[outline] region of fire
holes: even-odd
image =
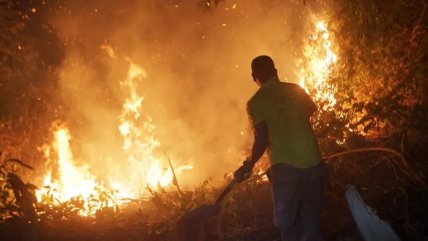
[[[306,60],[304,64],[302,60],[297,63],[301,66],[299,75],[300,77],[300,85],[309,93],[313,94],[315,99],[327,102],[323,109],[325,110],[335,105],[336,101],[334,96],[335,90],[334,86],[328,85],[326,81],[331,73],[332,66],[336,63],[337,57],[332,48],[333,43],[331,41],[329,32],[326,25],[323,21],[317,21],[315,25],[315,33],[310,36],[309,43],[305,46],[304,53]]]
[[[128,96],[123,102],[122,111],[118,119],[118,129],[123,139],[122,148],[127,157],[125,161],[127,165],[127,175],[115,179],[108,176],[102,178],[93,176],[88,165],[80,165],[74,158],[70,144],[71,136],[68,128],[64,125],[57,126],[54,131],[54,139],[52,144],[43,148],[46,160],[49,167],[43,183],[44,188],[36,192],[38,201],[55,205],[77,198],[83,202],[83,207],[78,212],[83,216],[93,216],[99,208],[110,207],[125,203],[125,200],[147,197],[145,190],[149,187],[153,189],[160,187],[166,187],[172,184],[174,179],[173,173],[166,159],[155,155],[156,149],[160,147],[160,143],[155,136],[156,127],[151,117],[143,112],[143,96],[137,92],[138,85],[147,75],[145,70],[128,58],[129,68],[126,79],[120,82],[121,88],[127,92]],[[193,169],[190,165],[175,167],[175,174],[179,175],[182,171]],[[108,54],[114,56],[114,51]],[[107,192],[108,198],[104,197]],[[108,48],[111,52],[113,48]]]
[[[134,63],[128,57],[129,67],[127,78],[121,82],[121,87],[129,92],[129,97],[125,100],[119,120],[120,121],[119,130],[123,138],[123,151],[128,155],[127,163],[137,171],[132,172],[131,178],[132,182],[132,186],[138,187],[139,191],[143,194],[146,186],[154,187],[159,186],[164,187],[172,183],[173,179],[173,175],[166,164],[165,157],[163,160],[154,154],[155,150],[160,147],[160,143],[155,136],[155,131],[156,127],[153,122],[152,118],[148,115],[142,115],[142,106],[144,97],[137,92],[138,83],[147,77],[146,71],[142,68]],[[176,171],[180,172],[182,170],[191,168],[188,166],[178,168]]]
[[[160,154],[161,143],[156,136],[156,126],[153,119],[144,109],[145,97],[141,92],[141,84],[148,76],[146,70],[129,58],[125,58],[126,63],[129,67],[126,76],[120,83],[121,90],[126,93],[120,114],[117,119],[118,123],[117,130],[122,138],[121,152],[125,155],[125,160],[115,160],[121,163],[121,167],[125,166],[122,172],[127,174],[116,177],[110,173],[102,177],[93,175],[90,166],[80,163],[86,163],[74,159],[70,143],[72,139],[69,129],[65,124],[56,127],[53,133],[53,142],[44,148],[45,157],[49,166],[43,182],[44,188],[37,192],[38,201],[55,205],[75,199],[83,201],[83,208],[78,209],[82,216],[92,216],[98,210],[104,207],[111,207],[122,204],[127,200],[147,197],[147,187],[153,190],[169,186],[174,183],[174,174],[168,164],[168,157]],[[310,39],[310,43],[305,49],[305,56],[307,60],[301,70],[300,78],[302,86],[309,92],[314,94],[316,99],[328,101],[328,108],[335,104],[334,94],[334,88],[327,85],[326,81],[331,71],[331,66],[338,60],[332,49],[332,44],[326,24],[320,21],[315,26],[315,32]],[[108,56],[116,61],[121,61],[110,45],[104,45],[100,47],[107,52]],[[183,171],[193,169],[190,165],[175,167],[175,174],[180,175]],[[108,198],[104,197],[107,192]],[[114,165],[111,169],[115,169]]]
[[[80,195],[86,200],[94,190],[96,183],[94,178],[90,174],[87,166],[83,166],[79,167],[75,165],[72,153],[69,145],[70,135],[68,130],[64,128],[61,128],[55,132],[55,140],[54,147],[56,152],[58,156],[58,172],[61,173],[59,178],[60,182],[57,190],[62,190],[61,194],[58,198],[61,202],[69,199],[75,196]]]
[[[84,165],[78,165],[73,156],[69,142],[71,137],[68,129],[62,125],[54,131],[54,141],[51,146],[44,146],[44,152],[45,156],[49,161],[48,163],[52,162],[51,151],[51,147],[53,147],[53,152],[56,153],[56,157],[55,168],[52,168],[45,177],[43,185],[44,189],[40,190],[36,193],[39,202],[46,202],[56,205],[74,198],[78,198],[82,199],[84,208],[78,211],[83,216],[93,215],[97,209],[101,208],[101,203],[94,204],[93,202],[89,202],[90,197],[100,196],[100,189],[97,187],[101,186],[89,172],[89,167]],[[54,169],[57,173],[56,178],[51,177]],[[110,202],[108,206],[113,205]]]

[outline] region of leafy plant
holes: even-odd
[[[34,206],[37,204],[37,200],[34,194],[34,190],[38,188],[30,183],[25,183],[15,171],[15,166],[18,165],[25,168],[32,169],[32,167],[17,159],[9,159],[0,165],[0,177],[1,175],[0,184],[0,219],[5,220],[11,218],[19,218],[24,220],[33,222],[36,220],[37,214]],[[8,168],[8,166],[12,166],[12,168]]]

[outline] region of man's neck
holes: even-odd
[[[264,86],[273,82],[279,82],[279,80],[278,76],[273,76],[272,78],[265,82],[261,82],[261,86],[260,87]]]

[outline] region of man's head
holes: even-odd
[[[277,71],[274,65],[273,61],[270,57],[265,55],[261,55],[253,59],[252,63],[251,64],[252,74],[254,81],[259,82],[258,84],[262,84],[265,83],[274,77],[277,76]]]

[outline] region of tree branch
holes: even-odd
[[[412,179],[423,186],[426,189],[428,189],[427,185],[425,183],[422,179],[408,164],[404,156],[401,152],[396,151],[396,150],[384,147],[366,147],[368,148],[364,148],[349,150],[345,151],[330,155],[331,156],[323,157],[323,158],[327,164],[329,162],[329,160],[347,155],[352,154],[358,153],[377,152],[385,152],[393,155],[397,157],[398,157],[401,162],[402,170],[410,179]],[[399,166],[401,165],[397,163]]]

